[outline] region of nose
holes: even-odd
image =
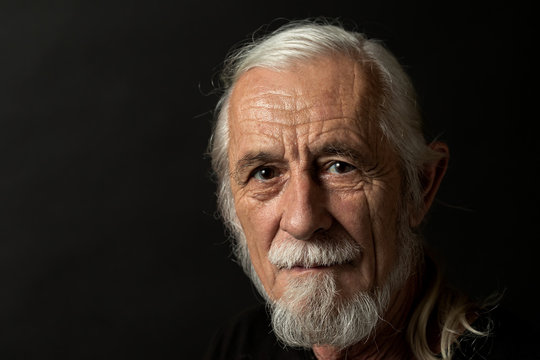
[[[307,171],[296,176],[292,175],[282,193],[281,204],[282,214],[280,222],[280,228],[296,239],[301,240],[309,240],[315,232],[322,230],[328,230],[332,224],[332,217],[327,208],[327,195],[322,187],[314,179]]]

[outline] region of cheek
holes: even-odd
[[[274,271],[267,259],[267,255],[275,235],[279,224],[279,220],[273,207],[271,202],[263,204],[257,201],[241,199],[235,203],[239,220],[245,235],[252,263],[257,273],[266,289],[274,277]]]
[[[369,203],[364,192],[356,192],[354,193],[349,193],[333,194],[331,197],[330,211],[338,223],[346,230],[349,235],[353,237],[355,241],[359,243],[364,250],[370,247],[371,237],[371,219]]]
[[[398,212],[400,208],[400,202],[399,198],[396,194],[384,192],[377,197],[367,198],[370,205],[371,220],[371,224],[373,235],[373,241],[375,250],[375,256],[377,263],[377,277],[380,284],[392,270],[397,262],[399,254],[398,227]]]
[[[249,199],[246,200],[242,199],[239,201],[235,202],[236,211],[241,225],[247,238],[252,242],[256,243],[258,247],[265,248],[269,248],[274,235],[274,231],[276,220],[274,208],[269,204],[263,203]]]
[[[368,201],[370,205],[372,223],[374,231],[378,238],[377,240],[385,243],[389,246],[393,244],[397,245],[396,237],[398,221],[398,212],[400,211],[401,205],[400,197],[394,192],[381,192],[376,196],[368,197]]]
[[[331,211],[336,221],[353,240],[360,245],[362,252],[361,258],[352,272],[342,276],[341,282],[344,288],[349,289],[353,292],[357,290],[368,290],[374,286],[376,275],[375,247],[373,243],[373,232],[371,220],[369,204],[365,195],[362,191],[354,193],[341,194],[334,196],[331,205]]]
[[[365,191],[337,196],[333,202],[333,213],[336,219],[349,235],[361,246],[363,255],[355,276],[348,281],[357,282],[358,286],[365,290],[383,282],[395,262],[398,252],[398,243],[396,239],[397,202],[384,194],[373,192],[369,188]]]

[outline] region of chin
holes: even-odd
[[[280,299],[271,303],[272,323],[275,333],[281,341],[288,345],[308,348],[316,344],[325,344],[339,348],[344,348],[370,335],[377,325],[380,313],[377,299],[371,295],[360,291],[354,294],[344,294],[336,280],[336,272],[327,269],[304,271],[296,277],[292,275]]]

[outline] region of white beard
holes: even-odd
[[[391,296],[397,289],[401,288],[411,273],[417,249],[418,240],[409,228],[402,227],[399,232],[402,237],[398,256],[399,260],[382,285],[370,291],[359,291],[347,297],[340,292],[336,274],[331,270],[301,274],[290,279],[281,298],[275,302],[267,297],[271,314],[272,325],[276,335],[284,344],[294,347],[310,348],[315,345],[329,345],[341,350],[368,338],[375,330],[380,320],[387,310]],[[331,237],[327,236],[306,242],[294,240],[272,245],[268,257],[270,262],[280,269],[289,269],[295,266],[313,267],[319,265],[329,265],[346,263],[361,256],[360,246],[350,237]]]
[[[368,337],[377,325],[380,312],[387,304],[378,304],[378,299],[364,292],[358,292],[348,299],[341,297],[335,272],[329,269],[325,271],[298,275],[290,279],[284,292],[279,300],[270,302],[272,325],[275,333],[282,342],[290,346],[308,348],[318,344],[330,345],[342,349]],[[352,239],[346,236],[331,237],[327,234],[308,241],[288,240],[284,242],[272,245],[268,255],[269,261],[279,269],[290,269],[295,266],[309,267],[338,265],[359,259],[361,252],[359,245]]]
[[[346,348],[369,336],[375,328],[379,319],[379,306],[373,297],[362,292],[354,295],[352,299],[343,300],[339,299],[339,292],[336,286],[336,280],[332,272],[324,272],[316,274],[296,277],[289,282],[286,291],[279,300],[270,304],[272,323],[275,334],[284,344],[295,347],[310,348],[314,345],[321,344],[333,346],[340,349]]]

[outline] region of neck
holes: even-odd
[[[407,340],[406,329],[409,317],[413,310],[413,306],[419,287],[417,276],[412,276],[406,282],[402,288],[395,293],[390,301],[390,305],[383,317],[381,319],[373,335],[366,339],[345,349],[341,350],[330,346],[320,345],[313,346],[313,351],[318,360],[334,360],[343,359],[352,360],[356,359],[361,360],[372,360],[381,359],[390,360],[395,359],[399,360],[408,359],[412,359],[412,354]]]

